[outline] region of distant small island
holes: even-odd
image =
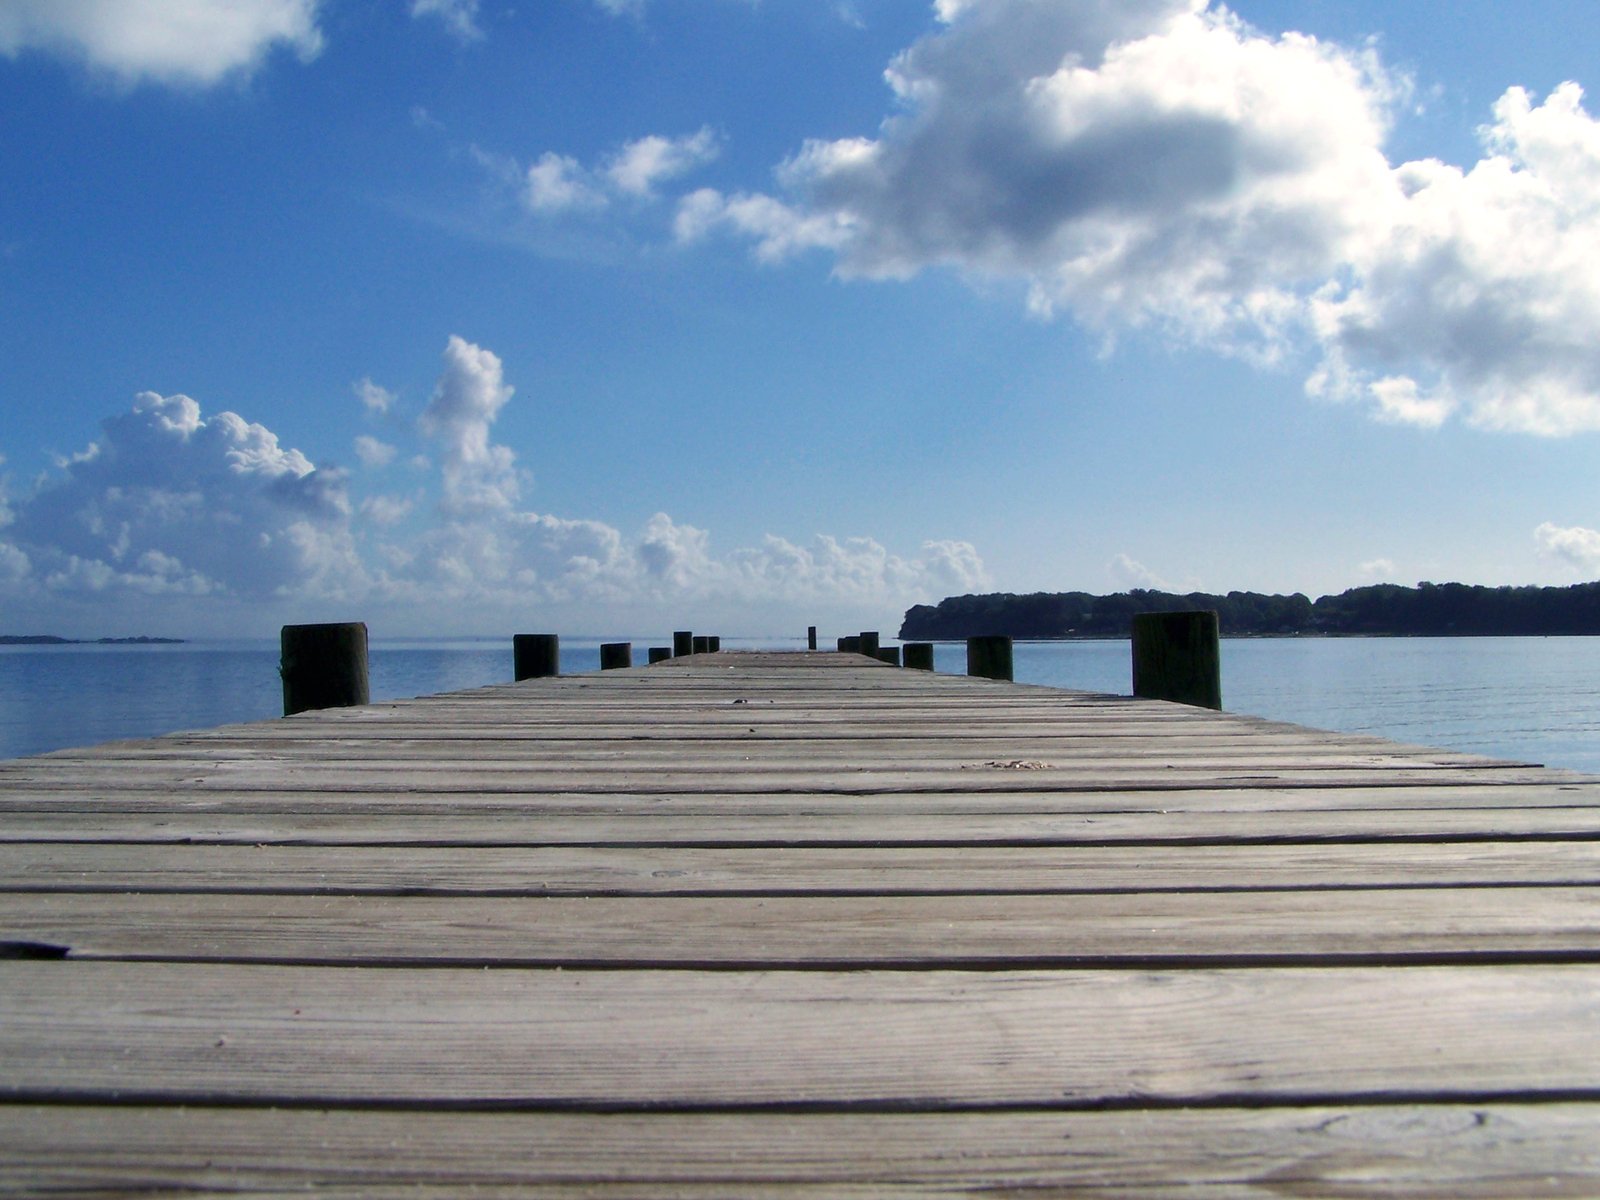
[[[140,636],[115,638],[107,637],[96,639],[73,639],[50,635],[0,635],[0,646],[19,646],[82,645],[165,645],[184,644],[185,639]]]
[[[1425,583],[1412,587],[1381,585],[1359,587],[1313,601],[1303,594],[1275,595],[1235,591],[1222,595],[1199,593],[1178,594],[1141,588],[1106,596],[1080,592],[1017,594],[997,593],[946,598],[936,606],[920,605],[908,609],[898,636],[902,639],[954,639],[997,634],[1026,639],[1112,638],[1129,637],[1132,616],[1148,611],[1215,610],[1224,636],[1387,636],[1600,635],[1600,582],[1560,587],[1496,587]]]

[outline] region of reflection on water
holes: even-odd
[[[1398,740],[1600,772],[1600,638],[1234,639],[1223,642],[1223,699],[1227,709],[1329,729],[1378,734]],[[275,717],[282,711],[276,645],[264,643],[196,643],[177,646],[0,647],[0,758],[78,745]],[[371,690],[376,701],[505,683],[511,677],[511,642],[504,640],[374,642],[370,652]],[[1017,643],[1014,669],[1019,682],[1126,695],[1131,684],[1127,641]],[[598,670],[598,639],[562,639],[562,669],[568,674]],[[964,670],[964,646],[937,644],[936,668],[950,673]],[[799,648],[795,639],[724,640],[727,648]],[[650,639],[635,638],[635,661],[642,665]]]

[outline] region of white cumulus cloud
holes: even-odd
[[[1591,267],[1600,251],[1600,125],[1583,109],[1581,89],[1567,83],[1537,106],[1524,90],[1513,88],[1495,105],[1494,121],[1481,132],[1489,155],[1467,170],[1432,160],[1404,164],[1392,173],[1402,197],[1383,236],[1353,258],[1350,284],[1330,287],[1314,304],[1315,327],[1328,355],[1312,389],[1368,396],[1386,417],[1432,427],[1457,414],[1482,428],[1559,435],[1600,428],[1600,281]]]
[[[1548,556],[1558,559],[1586,575],[1600,574],[1600,531],[1582,527],[1562,527],[1546,521],[1535,530],[1535,539],[1541,551]]]
[[[202,595],[216,592],[259,597],[310,586],[341,585],[361,574],[347,525],[351,509],[341,472],[316,469],[299,450],[282,447],[272,432],[229,411],[205,419],[197,402],[185,395],[164,396],[141,392],[132,410],[107,420],[92,450],[64,463],[60,475],[14,503],[14,522],[6,529],[11,574],[16,575],[21,553],[48,589]]]
[[[515,503],[520,493],[520,480],[511,448],[491,442],[490,428],[515,390],[504,382],[502,361],[492,352],[452,334],[444,354],[445,364],[431,399],[420,420],[421,430],[439,444],[446,510],[457,513],[479,510],[505,510]]]
[[[775,262],[808,250],[832,254],[842,276],[901,280],[930,269],[951,268],[976,281],[1016,281],[1036,315],[1065,314],[1108,338],[1138,327],[1268,363],[1308,358],[1310,394],[1361,402],[1380,420],[1432,428],[1457,418],[1486,429],[1557,435],[1600,428],[1600,276],[1591,268],[1600,250],[1600,129],[1573,83],[1540,100],[1515,87],[1503,95],[1481,133],[1485,157],[1465,168],[1431,160],[1391,163],[1384,144],[1411,84],[1366,47],[1345,47],[1296,33],[1264,33],[1206,0],[937,0],[941,28],[897,55],[886,72],[896,107],[873,136],[806,141],[780,168],[774,194],[700,189],[678,198],[675,235],[686,243],[722,230],[750,240],[759,259]]]
[[[758,239],[766,256],[816,245],[835,251],[843,275],[901,279],[931,267],[950,266],[979,277],[1020,279],[1039,313],[1064,309],[1101,328],[1157,322],[1185,333],[1275,351],[1298,284],[1321,283],[1364,231],[1364,214],[1350,211],[1350,196],[1383,191],[1388,167],[1379,149],[1387,100],[1399,88],[1370,57],[1294,35],[1269,39],[1199,0],[1042,4],[1032,0],[996,0],[982,5],[942,4],[948,27],[899,55],[887,74],[902,109],[876,137],[809,142],[783,166],[780,177],[792,199],[781,204],[734,196],[719,213],[704,194],[691,207]]]
[[[233,617],[302,619],[332,606],[426,631],[504,628],[536,605],[586,631],[659,621],[680,605],[742,621],[825,619],[829,612],[849,621],[991,586],[977,548],[960,540],[929,540],[913,554],[896,553],[874,538],[818,535],[804,542],[769,534],[754,545],[720,550],[707,529],[656,512],[631,532],[598,518],[529,511],[519,505],[524,479],[509,448],[493,439],[493,426],[515,394],[498,355],[453,335],[430,401],[418,424],[436,451],[420,463],[409,494],[349,494],[362,480],[283,444],[271,430],[230,411],[207,414],[190,396],[140,393],[131,409],[103,422],[101,436],[19,497],[0,476],[0,605],[16,619],[49,621],[70,608],[80,623],[118,629],[123,621],[157,621],[185,630],[235,628]],[[355,453],[368,464],[393,462],[396,448],[363,436]]]
[[[526,172],[524,198],[527,205],[533,211],[547,214],[604,207],[607,202],[605,194],[589,182],[589,174],[575,159],[547,151]]]
[[[523,172],[514,160],[478,149],[475,157],[490,174],[502,180],[520,178],[522,203],[532,212],[546,216],[606,210],[619,200],[654,201],[660,184],[676,179],[717,158],[721,145],[715,133],[708,126],[690,134],[677,137],[650,135],[626,143],[595,166],[586,166],[574,157],[547,150]]]
[[[293,50],[303,61],[317,56],[323,45],[316,21],[319,0],[5,0],[0,5],[0,54],[12,56],[29,49],[69,57],[129,85],[146,81],[185,86],[210,86],[234,74],[249,74],[277,46]]]
[[[609,162],[603,171],[605,179],[621,192],[638,197],[652,197],[658,183],[678,177],[715,158],[719,152],[718,140],[711,130],[704,127],[694,134],[674,139],[653,135],[627,143]]]

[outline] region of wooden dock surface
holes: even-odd
[[[737,652],[0,762],[0,1194],[659,1197],[995,1195],[1236,1196],[1591,1196],[1600,1194],[1600,781],[1561,772],[1153,702],[898,670],[849,654]]]

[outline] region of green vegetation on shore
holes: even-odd
[[[1132,616],[1142,612],[1205,609],[1218,611],[1223,636],[1278,635],[1378,635],[1419,636],[1600,634],[1600,582],[1561,587],[1487,587],[1470,585],[1421,583],[1416,587],[1375,584],[1312,600],[1303,594],[1277,595],[1235,591],[1222,595],[1199,593],[1178,594],[1142,589],[1105,596],[1082,592],[966,595],[908,609],[898,635],[902,639],[955,639],[994,634],[1023,638],[1127,637]]]

